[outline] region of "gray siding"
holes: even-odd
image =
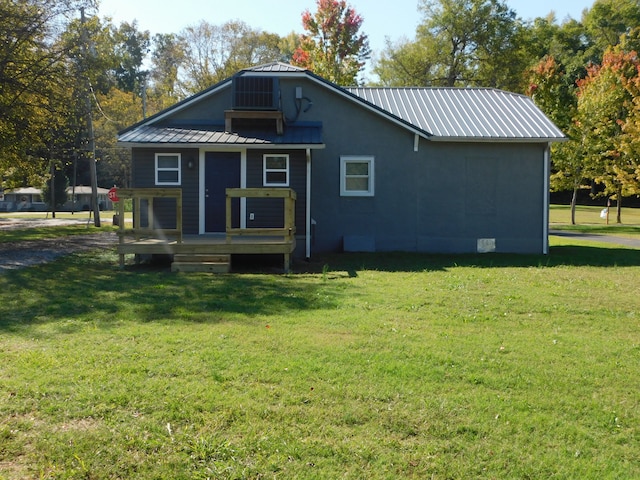
[[[312,188],[311,215],[316,224],[313,229],[312,253],[342,250],[346,238],[353,245],[377,251],[476,252],[479,239],[495,239],[496,252],[541,253],[544,246],[545,164],[543,143],[446,143],[420,139],[418,151],[414,151],[414,135],[407,129],[306,77],[290,78],[280,80],[283,109],[289,126],[295,122],[322,122],[325,148],[312,151]],[[197,166],[198,149],[137,149],[133,150],[134,164],[134,186],[139,187],[154,187],[154,152],[182,152],[183,217],[185,233],[198,233],[198,167],[190,171],[186,165],[191,158]],[[290,185],[297,193],[296,214],[297,234],[304,235],[306,203],[306,156],[304,150],[249,149],[247,153],[247,187],[263,187],[263,153],[288,153],[290,157]],[[344,155],[367,155],[375,158],[375,197],[340,197],[340,157]],[[183,110],[163,123],[188,123],[221,122],[231,103],[230,89],[224,89],[214,96]],[[247,203],[247,226],[252,227],[282,226],[281,201],[259,202],[249,199]],[[295,87],[301,87],[307,110],[295,108]],[[304,252],[304,242],[298,242],[298,255]],[[254,212],[254,221],[248,218]]]
[[[182,169],[181,174],[181,186],[166,186],[166,188],[182,188],[183,202],[183,233],[188,234],[197,234],[199,230],[199,215],[198,204],[199,200],[198,167],[198,149],[159,148],[147,149],[134,148],[132,153],[133,163],[133,185],[137,188],[151,188],[156,187],[155,182],[155,153],[181,153]],[[154,202],[154,215],[163,228],[175,228],[175,204],[168,204],[169,200],[164,200],[158,203]],[[189,161],[193,161],[193,169],[188,168]]]
[[[170,117],[158,123],[161,125],[170,125],[174,124],[183,125],[192,125],[224,123],[224,111],[230,109],[232,105],[232,92],[231,83],[224,88],[222,88],[214,95],[208,96],[177,112]]]
[[[303,85],[303,94],[313,100],[313,108],[300,120],[322,118],[325,149],[312,152],[312,217],[315,221],[313,252],[342,251],[344,238],[357,238],[365,245],[373,244],[376,251],[476,252],[478,239],[494,238],[497,252],[541,253],[543,249],[544,167],[544,144],[482,143],[438,143],[420,139],[418,152],[414,152],[414,137],[411,133],[348,101],[308,83]],[[373,155],[375,159],[375,197],[340,197],[340,155]],[[288,82],[281,82],[284,90]]]
[[[297,235],[304,235],[306,227],[305,217],[306,209],[306,152],[301,150],[248,150],[247,155],[247,187],[263,187],[263,154],[289,154],[289,187],[295,191],[297,196],[296,205],[296,229]],[[247,199],[247,227],[264,228],[283,226],[283,199]],[[254,213],[254,221],[249,219],[250,213]]]

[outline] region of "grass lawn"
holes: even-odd
[[[53,219],[51,212],[31,212],[17,211],[15,212],[0,212],[0,219],[7,218],[43,219]],[[85,211],[75,212],[76,213],[68,212],[56,212],[56,219],[70,219],[88,221],[92,224],[94,220],[92,212]],[[100,211],[100,217],[101,221],[106,221],[110,223],[113,215],[117,213],[116,211],[106,210],[104,211]],[[125,214],[131,215],[130,211]]]
[[[614,479],[640,478],[640,396],[637,389],[640,360],[640,251],[553,237],[551,255],[329,255],[288,275],[250,274],[173,274],[166,268],[136,267],[118,270],[116,255],[109,251],[68,257],[49,264],[0,274],[0,479],[226,479],[255,478]]]
[[[603,207],[591,206],[576,206],[576,225],[571,225],[571,211],[569,205],[550,205],[550,229],[569,230],[587,233],[592,233],[609,234],[630,237],[640,237],[640,209],[623,207],[621,215],[622,224],[616,224],[616,213],[615,206],[610,208],[609,221],[608,226],[605,219],[600,218],[600,213]]]
[[[89,212],[77,212],[73,214],[69,212],[56,212],[56,220],[75,220],[78,224],[57,226],[53,224],[53,220],[50,213],[44,212],[4,212],[0,213],[0,225],[3,220],[21,219],[33,221],[51,221],[52,225],[45,225],[23,229],[0,229],[0,243],[7,242],[30,240],[39,240],[70,235],[83,235],[104,232],[115,232],[120,227],[112,225],[113,216],[115,212],[111,211],[100,211],[101,227],[95,227],[93,217],[89,217]],[[132,224],[132,217],[130,212],[125,212],[125,221]]]

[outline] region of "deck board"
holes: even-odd
[[[278,237],[233,237],[229,239],[224,235],[184,235],[181,242],[171,239],[146,238],[137,240],[126,238],[116,246],[119,255],[145,255],[154,254],[158,255],[195,254],[223,254],[227,255],[240,254],[283,254],[285,258],[285,264],[289,263],[290,256],[294,251],[296,247],[295,237],[290,238]]]

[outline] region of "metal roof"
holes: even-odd
[[[243,74],[295,76],[304,75],[336,93],[379,114],[417,134],[434,141],[458,141],[477,142],[488,141],[511,142],[545,142],[566,140],[565,136],[527,96],[490,88],[421,88],[417,87],[397,88],[386,87],[372,88],[357,87],[343,88],[318,76],[307,70],[280,62],[275,62],[248,68],[237,73]],[[150,117],[119,132],[118,143],[128,145],[150,143],[197,145],[210,144],[283,145],[323,145],[321,125],[315,128],[287,125],[283,136],[261,132],[227,133],[222,126],[161,126],[176,113],[230,86],[233,79],[229,78]]]
[[[34,187],[22,187],[20,188],[3,190],[5,194],[28,195],[38,195],[42,193],[42,190]]]
[[[565,138],[564,134],[548,119],[529,97],[491,88],[371,88],[353,87],[346,90],[369,103],[389,113],[429,134],[431,140],[450,140],[485,141],[489,140],[520,141],[557,141]]]
[[[247,68],[241,71],[240,73],[245,72],[258,72],[281,73],[303,73],[308,70],[281,62],[273,62],[265,64]]]
[[[322,125],[318,123],[287,125],[282,135],[277,135],[275,131],[271,132],[259,130],[242,130],[233,133],[224,131],[224,125],[198,126],[164,126],[146,125],[121,133],[118,139],[120,144],[146,144],[150,143],[193,146],[198,145],[232,144],[237,145],[301,145],[323,147],[322,140]]]

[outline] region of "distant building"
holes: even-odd
[[[34,187],[24,187],[21,188],[5,190],[0,195],[0,211],[6,211],[10,212],[19,211],[48,211],[48,206],[44,201],[42,197],[42,190]],[[86,211],[91,210],[91,187],[86,186],[67,187],[67,200],[63,206],[58,210],[62,211]],[[112,210],[113,206],[107,195],[108,189],[98,187],[98,203],[100,210]]]

